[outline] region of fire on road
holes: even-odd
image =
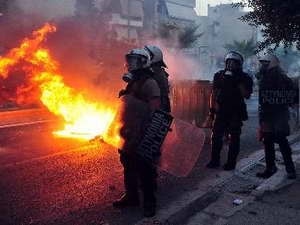
[[[119,122],[114,121],[117,111],[118,102],[109,102],[103,98],[103,99],[94,102],[88,99],[84,94],[69,86],[64,81],[63,75],[59,73],[59,64],[51,55],[49,51],[46,47],[42,47],[48,35],[56,31],[56,26],[52,24],[46,23],[43,27],[33,32],[30,38],[25,38],[20,45],[20,46],[11,50],[3,57],[0,56],[0,76],[5,80],[15,68],[19,68],[24,71],[27,82],[18,88],[17,102],[32,101],[39,98],[42,103],[53,114],[62,118],[65,122],[63,130],[54,132],[56,135],[66,137],[74,137],[82,139],[90,139],[100,134],[107,142],[116,146],[120,140],[118,133],[113,131],[117,131],[120,126]]]

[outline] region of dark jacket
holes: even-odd
[[[169,75],[165,70],[165,69],[159,66],[154,66],[152,67],[153,75],[153,79],[156,80],[159,86],[161,93],[161,109],[166,112],[171,112],[170,97],[169,99],[170,90],[169,83],[168,79]]]
[[[225,71],[221,70],[214,75],[213,86],[213,91],[215,95],[215,100],[218,105],[218,109],[216,113],[226,117],[233,117],[239,119],[243,121],[248,119],[247,111],[246,106],[244,99],[245,97],[242,93],[240,87],[241,85],[246,89],[249,94],[248,99],[252,92],[253,82],[251,77],[246,73],[242,71],[231,75],[225,75]]]
[[[284,73],[280,67],[275,67],[263,73],[261,71],[259,74],[259,120],[262,132],[268,132],[279,133],[285,135],[289,135],[289,107],[293,102],[294,100],[290,93],[294,92],[288,92],[296,89],[291,79]]]
[[[156,98],[160,98],[160,90],[158,85],[156,81],[152,78],[153,74],[149,69],[144,69],[139,71],[135,71],[133,81],[130,82],[122,93],[122,101],[121,118],[122,126],[120,132],[121,137],[125,140],[122,150],[128,153],[134,152],[140,141],[142,139],[152,114],[151,113],[150,105],[151,99]]]

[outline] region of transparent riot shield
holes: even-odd
[[[205,140],[205,134],[203,129],[197,127],[191,124],[175,118],[171,126],[171,130],[166,137],[162,146],[161,151],[162,151],[161,158],[159,163],[159,167],[163,170],[175,176],[179,177],[183,177],[188,175],[194,167],[202,150]]]

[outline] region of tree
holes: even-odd
[[[240,41],[235,40],[230,44],[226,44],[224,47],[225,49],[229,51],[234,50],[232,51],[237,51],[242,54],[245,58],[248,58],[254,55],[255,55],[255,51],[257,46],[254,40],[252,39],[248,40],[244,40],[239,42]]]
[[[185,26],[179,26],[178,24],[168,22],[170,23],[161,23],[158,28],[158,35],[155,36],[159,38],[166,41],[167,43],[171,43],[174,45],[175,42],[176,47],[181,48],[188,48],[192,46],[203,34],[204,33],[197,33],[197,31],[199,26],[194,24]]]
[[[300,68],[298,65],[300,56],[300,52],[295,50],[291,48],[286,48],[280,47],[276,49],[275,53],[278,58],[279,58],[280,62],[285,69],[290,70],[290,68],[296,65],[298,72]]]
[[[195,24],[193,24],[188,26],[187,26],[183,28],[180,32],[178,37],[179,43],[179,47],[182,48],[188,48],[192,46],[198,39],[199,38],[204,34],[202,33],[197,33],[199,26]]]
[[[178,31],[179,28],[177,24],[168,22],[164,22],[166,23],[160,23],[158,27],[157,34],[156,33],[155,37],[168,40],[169,38],[170,40],[173,36],[172,34],[177,31]]]
[[[272,47],[276,48],[282,43],[286,47],[296,44],[297,48],[300,49],[300,0],[284,0],[286,1],[278,0],[241,0],[242,2],[238,3],[237,6],[247,6],[253,9],[244,16],[241,19],[251,25],[262,27],[262,32],[264,39],[259,45],[258,51],[268,47]]]

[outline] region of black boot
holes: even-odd
[[[260,172],[255,175],[260,178],[267,179],[271,177],[271,176],[277,172],[277,168],[275,167],[271,169],[267,169],[263,172]]]
[[[292,150],[290,146],[286,137],[280,137],[279,136],[278,141],[285,165],[287,174],[287,178],[290,179],[296,179],[296,172],[294,163],[292,157]]]
[[[144,216],[147,217],[151,217],[155,216],[156,212],[156,206],[155,202],[147,203],[147,201],[144,205]]]
[[[148,179],[149,183],[147,183],[147,179],[145,179],[142,187],[144,198],[144,216],[147,217],[152,217],[155,215],[156,211],[156,200],[154,188],[155,180],[155,178],[152,183],[150,178],[149,181]],[[144,175],[146,175],[145,173]]]
[[[235,163],[226,163],[225,165],[224,163],[223,169],[226,171],[230,171],[235,169],[236,165]]]
[[[137,196],[133,197],[129,197],[129,195],[128,194],[124,194],[120,199],[114,202],[113,203],[113,207],[121,209],[123,208],[130,207],[139,206],[139,198]]]

